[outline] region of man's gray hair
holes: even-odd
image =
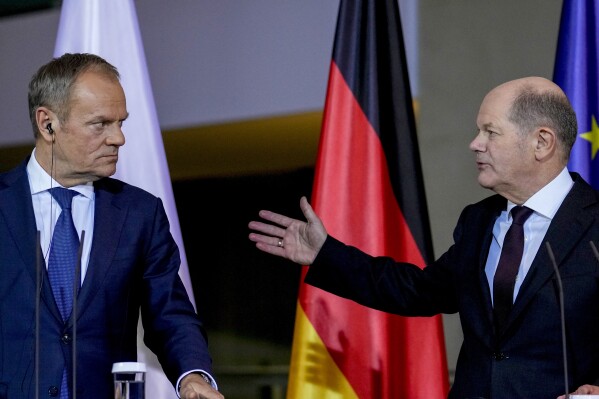
[[[572,147],[577,135],[577,122],[576,115],[571,105],[566,96],[557,91],[546,90],[540,91],[530,86],[524,86],[513,102],[510,109],[509,116],[510,121],[519,127],[521,135],[529,133],[535,129],[544,126],[552,129],[556,133],[558,144],[561,148],[566,162],[568,161]]]
[[[107,77],[118,81],[120,77],[116,68],[105,60],[97,55],[81,53],[73,54],[67,53],[53,60],[39,68],[29,83],[28,101],[29,107],[29,113],[36,140],[39,135],[36,118],[36,111],[39,107],[44,106],[55,112],[61,122],[67,120],[70,112],[69,102],[74,84],[78,77],[85,72],[91,70],[98,73],[103,74]]]

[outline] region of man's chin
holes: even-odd
[[[479,173],[478,178],[477,180],[480,186],[486,189],[492,189],[494,185],[492,181],[486,176],[484,176],[484,172],[480,172],[482,173]]]
[[[99,171],[95,174],[96,180],[98,180],[102,178],[105,178],[113,176],[116,172],[116,165],[113,167],[108,167],[104,169]]]

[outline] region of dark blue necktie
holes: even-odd
[[[64,322],[68,319],[72,311],[73,299],[75,270],[78,258],[79,238],[73,222],[71,207],[73,197],[79,194],[75,191],[57,187],[49,190],[50,194],[55,198],[62,210],[54,229],[48,263],[48,274],[50,283],[54,296],[57,305]],[[69,394],[66,367],[63,371],[60,394],[60,399],[69,399]]]
[[[500,257],[494,278],[493,285],[493,299],[495,323],[498,331],[502,329],[505,322],[512,308],[515,282],[519,267],[522,259],[524,246],[524,235],[523,226],[528,217],[534,212],[529,208],[520,206],[516,206],[511,211],[512,219],[512,223],[505,236]]]

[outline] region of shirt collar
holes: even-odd
[[[27,171],[30,183],[30,187],[32,195],[49,190],[50,188],[57,187],[64,187],[51,177],[41,166],[37,160],[35,154],[35,147],[27,164]],[[76,191],[87,198],[92,199],[94,198],[94,187],[92,182],[89,182],[68,188]]]
[[[574,183],[566,167],[560,172],[560,174],[527,200],[523,205],[531,209],[536,213],[550,219],[554,217],[558,209],[567,195],[570,191]],[[507,210],[508,214],[516,204],[508,200]]]

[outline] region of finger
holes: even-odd
[[[250,233],[249,236],[250,241],[252,241],[258,243],[271,244],[273,237],[265,235],[253,233]]]
[[[279,237],[283,237],[285,233],[285,229],[278,226],[273,225],[255,221],[251,221],[248,226],[249,228],[256,231],[270,236]]]
[[[577,394],[591,394],[595,393],[595,390],[593,386],[591,385],[586,384],[581,386],[574,392]]]
[[[276,245],[271,245],[266,243],[260,242],[256,242],[256,247],[260,250],[267,253],[278,256],[282,257],[286,257],[285,254],[285,249]]]
[[[250,233],[249,236],[250,241],[266,245],[274,246],[282,248],[284,244],[283,238],[263,235],[254,233]]]
[[[305,196],[302,196],[300,200],[300,207],[304,215],[308,221],[308,222],[313,223],[320,222],[319,218],[316,214]]]
[[[587,393],[586,386],[587,385],[583,385],[579,387],[572,393],[575,394],[585,394]]]
[[[264,219],[277,224],[284,227],[287,227],[292,224],[295,220],[295,219],[273,212],[266,210],[262,210],[259,212],[259,216]]]

